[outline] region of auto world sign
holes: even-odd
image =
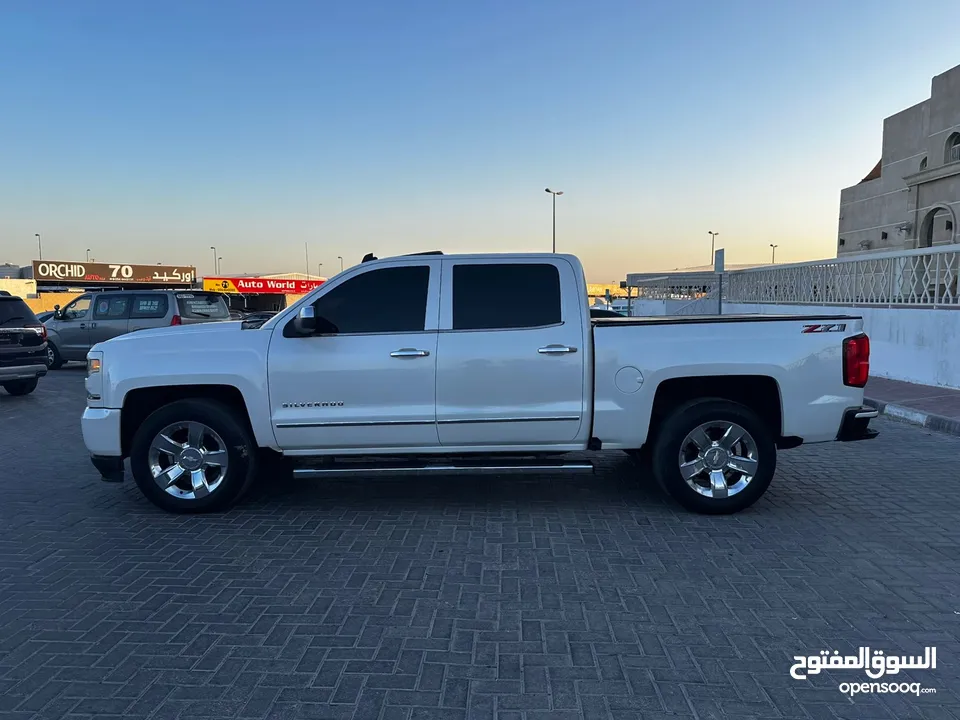
[[[306,294],[319,287],[326,281],[323,280],[306,280],[275,278],[260,278],[256,277],[242,278],[214,277],[205,277],[203,283],[203,290],[208,291],[236,294]]]
[[[145,284],[171,286],[191,286],[196,277],[196,269],[192,266],[178,266],[115,264],[95,262],[76,263],[76,262],[32,261],[34,280],[70,284],[88,284],[92,283],[113,284]]]

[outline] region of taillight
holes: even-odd
[[[869,375],[869,365],[870,345],[868,336],[863,334],[844,339],[843,347],[843,367],[844,385],[861,388],[866,385]]]
[[[48,336],[46,327],[42,323],[37,325],[28,325],[25,327],[30,327],[39,328],[41,333],[41,337],[43,341],[46,341]]]
[[[174,315],[171,321],[171,326],[173,326],[182,325],[182,321],[181,316],[177,315]]]

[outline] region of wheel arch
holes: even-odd
[[[722,375],[667,378],[657,386],[652,407],[650,421],[650,436],[647,441],[651,442],[656,429],[669,414],[679,407],[693,401],[713,399],[731,401],[750,408],[775,430],[775,439],[781,440],[783,423],[782,396],[778,382],[773,376],[757,375]]]
[[[218,402],[235,411],[255,441],[259,442],[251,422],[249,410],[242,392],[235,386],[223,384],[188,384],[184,385],[158,386],[139,388],[128,391],[124,398],[121,413],[121,450],[124,457],[128,457],[134,434],[147,417],[159,408],[181,400],[209,400]]]

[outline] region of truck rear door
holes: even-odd
[[[437,354],[437,426],[441,445],[453,447],[484,446],[554,445],[576,442],[587,414],[584,366],[589,356],[581,296],[563,289],[577,287],[577,276],[571,263],[564,258],[445,258],[442,272],[440,329]]]

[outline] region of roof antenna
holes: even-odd
[[[365,263],[371,261],[373,261],[379,259],[375,257],[373,253],[367,253],[363,258],[361,262],[361,263]]]

